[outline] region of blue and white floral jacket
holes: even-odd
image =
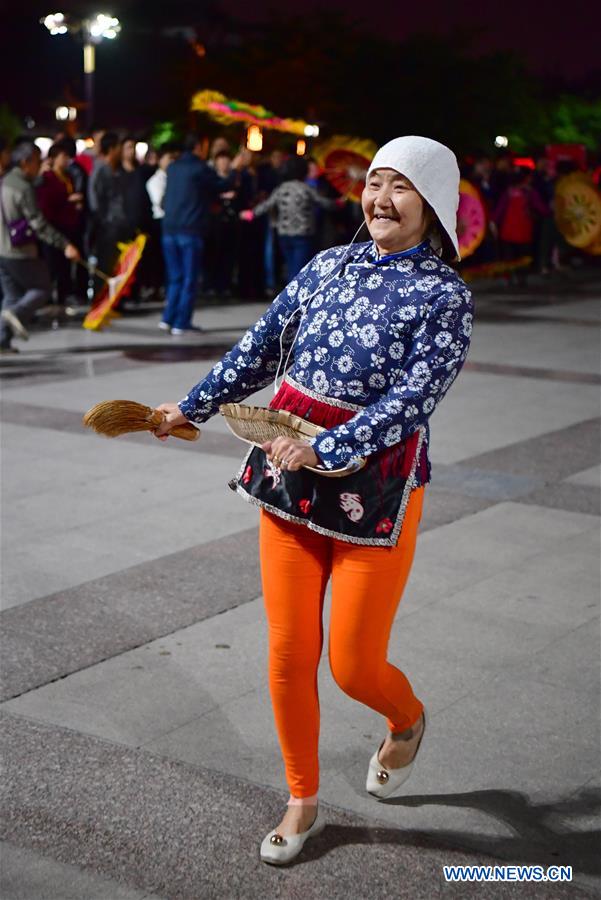
[[[426,442],[429,436],[428,419],[457,376],[466,357],[472,332],[473,304],[469,290],[457,273],[438,258],[427,241],[409,250],[379,258],[373,242],[333,248],[318,253],[285,288],[257,322],[178,405],[188,419],[201,424],[215,414],[222,403],[240,401],[272,382],[283,351],[284,359],[292,346],[291,362],[286,377],[294,387],[318,399],[354,409],[361,407],[349,421],[324,432],[310,442],[325,468],[333,469],[391,446],[409,437],[418,427],[424,427]]]

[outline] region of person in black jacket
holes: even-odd
[[[98,169],[94,182],[96,207],[94,211],[96,238],[96,252],[99,270],[111,274],[119,256],[119,243],[132,240],[136,233],[136,224],[131,217],[129,206],[127,175],[121,164],[122,142],[116,133],[108,132],[101,138],[101,152],[106,164]]]
[[[239,241],[239,212],[238,195],[241,179],[240,172],[234,173],[236,178],[225,198],[220,197],[211,204],[210,221],[206,245],[205,265],[207,278],[205,286],[218,296],[231,296],[233,272],[238,255]],[[227,181],[232,174],[232,157],[229,150],[220,150],[213,156],[213,167],[218,175]]]
[[[202,142],[199,135],[191,134],[186,139],[182,156],[172,163],[167,172],[167,183],[163,202],[164,216],[162,222],[162,243],[166,269],[166,301],[159,327],[175,336],[200,329],[192,325],[192,317],[201,267],[204,245],[209,222],[209,213],[212,200],[227,191],[229,183],[220,177],[202,158]]]

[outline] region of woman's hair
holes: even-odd
[[[61,153],[65,153],[68,157],[73,158],[76,154],[76,145],[74,140],[70,138],[62,138],[54,143],[50,148],[48,152],[48,159],[54,159]]]
[[[170,141],[162,143],[156,150],[159,159],[168,154],[173,154],[179,152],[181,149],[181,145],[175,142],[168,142]]]
[[[304,158],[295,156],[288,159],[283,166],[282,177],[282,182],[293,180],[297,180],[304,181],[307,176],[308,170],[308,164]]]
[[[424,239],[429,239],[434,249],[439,252],[442,260],[448,263],[455,261],[457,256],[455,249],[450,239],[441,225],[432,207],[428,203],[422,196],[424,218],[428,222],[424,234]]]
[[[122,140],[122,147],[124,148],[125,144],[129,143],[133,144],[133,157],[131,161],[134,167],[138,167],[139,164],[136,152],[137,139],[131,134],[127,134]]]
[[[27,162],[35,155],[40,153],[40,151],[36,144],[30,139],[18,139],[12,151],[12,161],[15,165],[19,165],[23,162]]]
[[[100,143],[100,151],[103,156],[106,156],[111,150],[120,145],[121,141],[117,133],[113,132],[106,132],[102,137]]]

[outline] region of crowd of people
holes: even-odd
[[[177,336],[197,329],[192,320],[197,295],[251,299],[274,296],[286,280],[292,278],[317,250],[348,241],[361,221],[360,206],[338,195],[314,159],[274,149],[267,155],[232,147],[224,136],[211,142],[195,133],[181,142],[148,149],[143,159],[136,157],[137,138],[98,128],[93,133],[93,145],[78,155],[74,139],[60,132],[44,158],[31,138],[18,139],[11,148],[0,142],[0,289],[4,300],[0,326],[0,351],[15,352],[12,337],[26,337],[28,322],[39,307],[52,301],[70,313],[88,307],[102,286],[101,274],[113,272],[120,246],[143,232],[148,239],[132,292],[132,303],[160,300],[164,305],[160,328]],[[467,264],[533,259],[531,266],[544,275],[560,267],[567,248],[556,228],[553,213],[554,184],[558,174],[544,155],[537,160],[534,169],[516,165],[510,153],[493,158],[481,155],[465,162],[462,175],[477,186],[488,212],[487,235]],[[11,228],[25,217],[27,234],[12,235]],[[89,264],[100,273],[90,279]]]
[[[464,165],[463,176],[478,188],[487,213],[488,225],[484,240],[470,259],[470,265],[499,261],[505,263],[527,258],[532,258],[532,268],[544,276],[562,268],[568,249],[555,224],[554,211],[555,184],[558,178],[574,169],[574,164],[568,161],[554,165],[547,156],[541,155],[530,165],[516,165],[511,154],[505,152],[495,160],[488,156],[479,156]],[[523,267],[518,277],[525,278],[529,268]]]

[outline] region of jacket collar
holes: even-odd
[[[430,252],[430,244],[428,240],[424,240],[415,246],[399,252],[380,257],[374,241],[357,246],[357,253],[352,255],[344,267],[345,269],[348,265],[373,266],[379,267],[388,266],[393,266],[401,259],[413,256],[422,253],[426,253]]]
[[[427,251],[429,247],[429,241],[425,240],[412,247],[399,252],[380,256],[374,242],[370,248],[373,254],[373,261],[374,265],[379,266],[390,264],[394,264],[398,260],[415,255],[418,253]]]

